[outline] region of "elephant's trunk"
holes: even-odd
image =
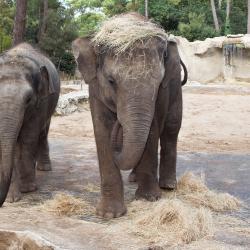
[[[114,160],[119,169],[124,170],[128,170],[133,168],[137,165],[141,158],[145,148],[150,130],[154,114],[155,108],[155,97],[151,98],[135,98],[132,101],[128,99],[126,107],[118,107],[117,113],[118,119],[113,129],[111,138],[111,142],[113,146],[114,154]],[[144,101],[146,100],[151,100],[148,102]]]
[[[0,162],[0,207],[2,206],[7,196],[9,188],[11,181],[12,173],[14,165],[15,151],[18,136],[20,128],[21,119],[17,117],[23,115],[19,112],[20,106],[17,111],[15,108],[16,113],[12,112],[9,107],[7,111],[5,110],[1,110],[0,119],[0,151],[1,149],[0,157],[1,155]]]

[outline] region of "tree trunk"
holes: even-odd
[[[226,16],[225,31],[225,35],[229,35],[227,34],[231,33],[230,24],[230,14],[231,4],[231,0],[227,0],[226,7]]]
[[[219,0],[218,3],[218,9],[221,10],[222,2],[222,0]]]
[[[16,0],[16,11],[14,27],[13,32],[13,45],[16,45],[22,42],[23,42],[24,38],[26,21],[27,2],[27,0]]]
[[[210,0],[211,6],[213,17],[215,28],[215,29],[218,33],[220,29],[218,20],[216,11],[215,2],[214,0]]]
[[[148,18],[148,0],[145,0],[145,17]]]
[[[226,14],[226,19],[229,20],[230,14],[231,4],[231,0],[227,0]]]
[[[44,3],[41,5],[42,7],[40,11],[41,13],[40,21],[38,37],[38,42],[40,42],[41,38],[42,38],[46,31],[47,24],[48,12],[48,0],[40,0]]]
[[[135,0],[132,0],[132,10],[135,11]]]
[[[250,34],[250,0],[248,0],[248,20],[247,33]]]

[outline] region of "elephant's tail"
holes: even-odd
[[[184,71],[184,80],[183,78],[181,85],[182,83],[182,87],[183,86],[187,83],[188,75],[187,69],[185,65],[181,59],[180,61]]]

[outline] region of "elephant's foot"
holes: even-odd
[[[18,187],[11,187],[11,185],[7,196],[6,201],[11,203],[16,202],[20,200],[21,200],[22,194],[21,196],[21,192],[20,192]]]
[[[132,183],[135,182],[136,182],[136,174],[134,170],[132,170],[128,177],[128,181]]]
[[[42,163],[38,162],[37,166],[37,170],[42,171],[51,171],[52,169],[50,161],[49,163]]]
[[[123,202],[122,202],[115,200],[106,199],[102,198],[98,205],[96,209],[96,214],[100,217],[109,219],[116,218],[120,217],[125,214],[127,210]]]
[[[37,190],[37,186],[35,182],[30,182],[28,183],[22,183],[20,186],[20,191],[23,193],[33,192]]]
[[[176,189],[177,185],[177,181],[175,177],[173,178],[160,178],[159,183],[160,188],[168,190],[172,190]]]
[[[139,188],[136,190],[135,197],[137,199],[145,199],[152,202],[159,200],[161,197],[161,191],[158,186],[157,184],[157,187],[153,188]]]
[[[149,201],[155,201],[161,198],[161,192],[156,176],[155,176],[151,174],[137,172],[137,177],[138,187],[135,194],[135,198],[138,199],[145,199]]]

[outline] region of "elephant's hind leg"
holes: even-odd
[[[34,119],[33,122],[30,122],[24,125],[19,138],[20,152],[20,161],[18,165],[20,178],[20,191],[23,193],[31,192],[37,190],[37,188],[35,180],[35,169],[37,154],[37,150],[39,135],[39,127],[38,127],[36,119]]]
[[[49,154],[49,153],[48,134],[50,125],[50,121],[49,120],[46,127],[40,134],[38,145],[37,164],[37,170],[44,171],[50,171],[52,170],[50,157]]]
[[[159,187],[157,176],[158,158],[158,147],[159,135],[157,123],[155,117],[152,122],[151,129],[149,135],[143,155],[141,160],[136,168],[136,180],[138,184],[138,188],[136,191],[135,195],[137,199],[145,199],[150,201],[154,201],[158,200],[161,196],[161,191]]]
[[[161,150],[160,155],[159,184],[160,188],[172,190],[176,188],[177,183],[176,176],[176,168],[177,148],[177,144],[178,134],[181,126],[182,114],[182,96],[180,91],[176,100],[170,108],[166,123],[163,131],[160,137]]]

